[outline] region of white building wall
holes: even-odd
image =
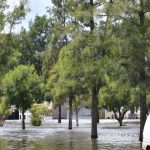
[[[28,110],[24,113],[25,116],[25,120],[30,120],[31,114]],[[22,112],[19,111],[19,120],[22,120]]]

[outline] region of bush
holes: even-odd
[[[31,119],[31,124],[34,126],[40,126],[42,122],[42,121],[41,117],[37,116],[32,116]]]
[[[40,126],[42,123],[42,118],[43,120],[45,115],[46,116],[50,114],[50,112],[47,105],[43,104],[33,104],[30,110],[30,111],[32,114],[31,120],[31,124],[34,126]]]

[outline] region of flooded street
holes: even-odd
[[[99,137],[97,140],[91,140],[90,137],[90,128],[85,126],[86,127],[73,128],[72,132],[71,130],[70,132],[67,128],[41,128],[43,127],[28,128],[24,131],[19,128],[15,128],[1,127],[0,130],[0,150],[140,150],[140,144],[138,140],[139,130],[139,125],[135,124],[129,124],[126,126],[122,127],[106,125],[102,125],[98,127],[98,131]]]

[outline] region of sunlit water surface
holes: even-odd
[[[33,128],[28,128],[24,131],[19,128],[9,128],[1,127],[0,130],[0,150],[140,150],[140,144],[138,140],[139,130],[139,125],[134,124],[130,124],[126,126],[121,128],[117,127],[119,126],[114,126],[112,127],[107,125],[99,126],[98,129],[99,138],[96,140],[91,140],[90,137],[90,128],[85,126],[86,127],[83,127],[75,128],[71,131],[66,128],[43,128],[39,127]]]

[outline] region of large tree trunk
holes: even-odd
[[[24,114],[25,110],[23,108],[22,111],[22,129],[25,129],[25,118]]]
[[[141,81],[140,86],[140,132],[139,139],[142,143],[143,139],[143,132],[146,120],[147,111],[146,100],[146,90],[144,85],[143,84],[145,83],[143,83],[145,80],[145,73],[144,72],[140,74],[140,83]]]
[[[146,106],[146,93],[144,92],[140,94],[140,132],[139,139],[142,143],[143,139],[143,132],[146,120],[147,107]]]
[[[69,124],[68,129],[72,129],[72,100],[73,100],[72,96],[69,96]]]
[[[59,104],[58,109],[58,123],[61,123],[61,104]]]
[[[98,101],[97,103],[98,97],[98,92],[99,92],[96,87],[97,86],[93,87],[92,92],[92,108],[91,109],[92,113],[91,111],[92,115],[92,123],[91,134],[91,138],[94,139],[98,138],[97,129],[97,115],[98,107],[97,105]]]
[[[98,96],[97,93],[97,88],[95,85],[92,89],[92,107],[91,109],[92,121],[91,134],[91,138],[94,139],[98,138],[97,131],[97,119],[98,121],[97,116],[98,116],[97,113],[98,109],[97,104],[98,104],[97,99],[98,101],[97,96]],[[90,33],[92,34],[94,30],[94,4],[93,0],[90,0],[90,4],[91,8],[90,13],[91,14],[90,21]]]

